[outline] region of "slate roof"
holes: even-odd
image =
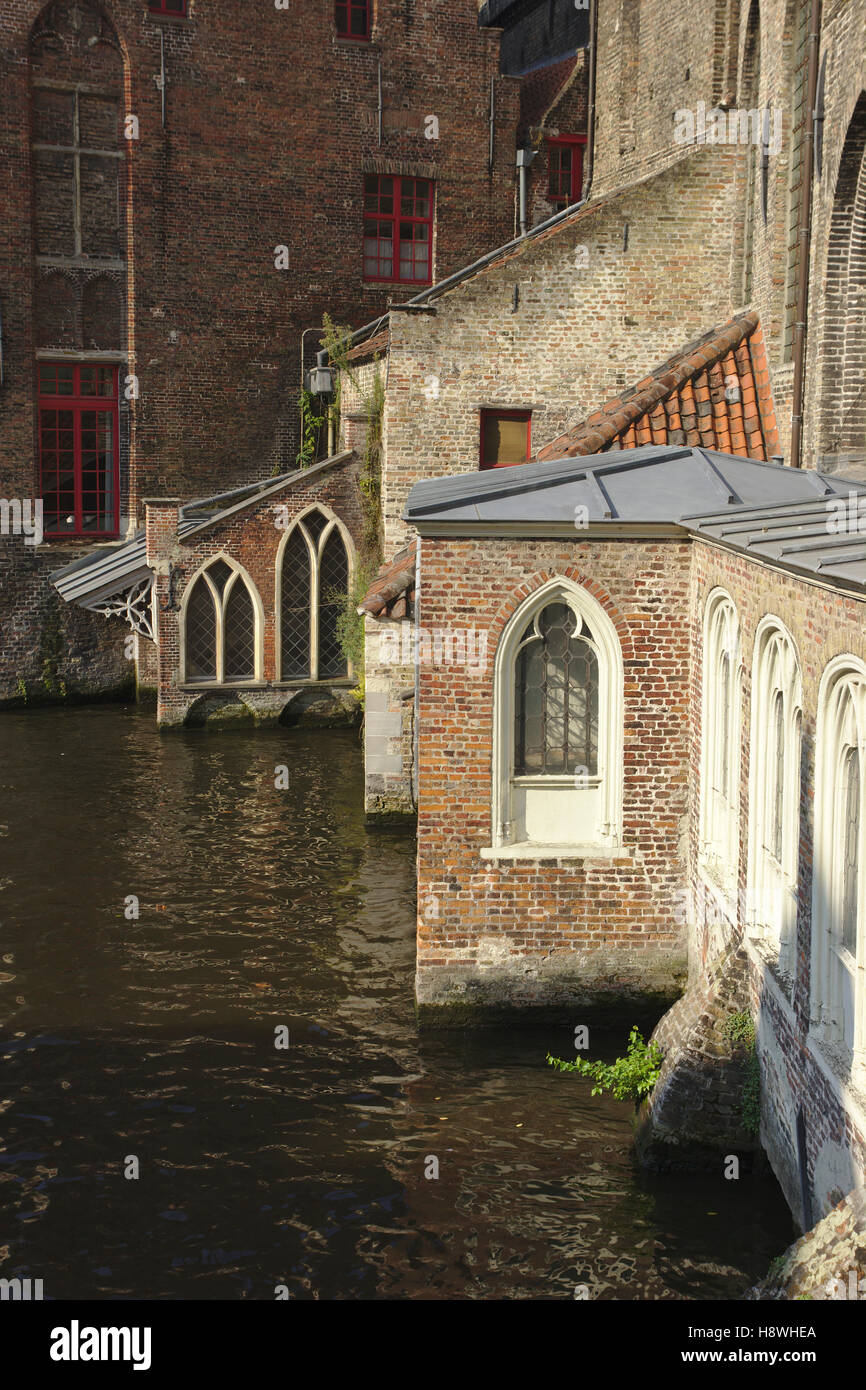
[[[102,548],[79,558],[49,575],[52,582],[65,601],[88,604],[126,590],[151,572],[146,562],[146,537],[143,529],[126,543]],[[297,469],[209,497],[190,500],[179,508],[178,531],[179,540],[218,524],[237,512],[256,504],[269,494],[279,492],[299,481],[309,481],[312,474],[346,462],[352,456],[349,450],[304,469]]]
[[[650,444],[689,444],[766,461],[780,450],[762,332],[757,314],[752,311],[740,314],[685,346],[637,383],[537,452],[538,460],[596,454],[612,448],[628,449]]]
[[[575,527],[576,516],[597,535],[623,533],[624,528],[639,527],[703,537],[783,567],[866,592],[866,535],[834,534],[829,528],[829,501],[854,495],[866,518],[866,485],[843,477],[735,456],[703,448],[649,446],[609,452],[589,459],[562,459],[420,482],[411,490],[403,516],[423,535],[532,533],[581,534]]]
[[[541,126],[548,113],[564,92],[577,66],[577,54],[573,53],[527,72],[521,79],[519,124],[521,129]]]

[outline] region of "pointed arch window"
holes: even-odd
[[[813,954],[811,1014],[813,1027],[843,1072],[851,1072],[861,1086],[866,1078],[866,820],[864,773],[866,754],[866,664],[854,657],[839,657],[829,664],[820,686],[816,740],[815,827],[812,918],[813,928]]]
[[[703,643],[701,798],[701,868],[715,886],[721,890],[731,910],[735,901],[738,863],[738,839],[740,734],[739,625],[736,610],[730,597],[723,590],[714,590],[708,599],[704,618]]]
[[[341,610],[340,596],[349,592],[351,564],[347,543],[336,519],[317,508],[301,516],[287,534],[278,562],[278,590],[280,598],[280,679],[284,681],[341,679],[349,675],[349,667],[338,638],[338,621]]]
[[[219,557],[198,574],[187,591],[183,612],[184,650],[184,682],[189,683],[212,683],[221,684],[256,681],[260,670],[257,608],[247,583],[240,570]]]
[[[756,633],[752,669],[751,700],[748,891],[747,904],[751,934],[777,964],[783,976],[793,976],[795,962],[800,826],[800,783],[802,711],[802,679],[794,642],[777,618],[767,617],[759,625]]]
[[[607,614],[585,590],[567,580],[551,581],[521,605],[506,627],[498,645],[494,678],[493,843],[483,856],[515,857],[590,852],[599,847],[617,847],[621,841],[623,730],[623,666],[618,634]]]

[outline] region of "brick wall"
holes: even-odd
[[[121,409],[121,510],[124,518],[142,518],[140,498],[154,494],[203,495],[291,466],[298,445],[299,335],[328,309],[337,321],[361,323],[414,290],[362,280],[361,251],[364,172],[414,172],[434,177],[437,187],[434,273],[445,275],[512,235],[518,83],[499,74],[499,32],[478,29],[475,0],[443,0],[435,5],[375,0],[372,44],[336,40],[332,0],[303,0],[279,11],[272,3],[217,5],[191,0],[188,21],[155,20],[142,0],[78,0],[85,25],[104,21],[121,42],[122,111],[139,119],[139,139],[122,141],[121,264],[106,273],[126,304],[118,330],[110,327],[116,304],[79,306],[87,267],[65,266],[38,300],[44,347],[109,346],[139,384],[139,398]],[[37,311],[35,288],[49,267],[36,268],[30,148],[29,36],[36,19],[56,12],[40,0],[5,0],[0,11],[0,199],[4,212],[0,244],[5,381],[0,393],[0,496],[31,497],[37,487],[34,359]],[[29,604],[24,594],[13,624],[25,634],[2,674],[4,693],[20,669],[28,678]],[[494,79],[496,118],[493,168],[488,167],[490,80]],[[87,639],[96,678],[102,639],[92,624]],[[63,75],[66,53],[43,50],[54,76]],[[156,88],[165,51],[165,124]],[[74,6],[61,0],[58,13],[67,38]],[[424,137],[425,116],[439,117],[439,140]],[[275,269],[275,247],[288,247],[289,270]],[[377,109],[380,62],[383,100],[382,137],[379,143]]]
[[[675,993],[684,970],[683,928],[677,921],[687,871],[682,834],[687,813],[688,601],[688,546],[684,544],[424,539],[422,546],[419,622],[426,631],[471,629],[487,632],[486,669],[422,663],[420,674],[420,721],[417,999],[423,1015],[434,1019],[461,1008],[489,1010],[570,1003],[615,1010],[631,999],[660,1006]],[[622,857],[551,860],[485,860],[478,851],[491,843],[491,778],[493,659],[503,626],[523,598],[552,575],[564,575],[584,584],[607,610],[617,628],[625,665],[625,790]]]
[[[864,601],[768,568],[700,541],[694,547],[691,601],[692,635],[695,652],[691,694],[690,855],[692,879],[700,887],[697,871],[699,809],[701,649],[703,604],[712,587],[722,585],[732,596],[741,622],[742,662],[742,754],[740,770],[739,905],[745,904],[749,822],[749,734],[751,711],[751,673],[755,631],[765,614],[777,615],[791,634],[799,654],[803,691],[803,724],[796,966],[793,980],[783,977],[757,943],[749,942],[749,1001],[758,1023],[758,1050],[762,1074],[762,1142],[793,1211],[802,1219],[796,1128],[796,1112],[803,1107],[814,1218],[821,1216],[866,1174],[866,1109],[808,1038],[811,950],[811,902],[816,720],[819,682],[829,660],[845,651],[866,658]],[[690,951],[698,988],[719,951],[741,938],[744,916],[740,905],[737,921],[730,921],[713,893],[697,891],[693,900],[696,910]]]
[[[274,720],[286,714],[289,703],[300,710],[316,704],[323,719],[328,713],[326,705],[340,704],[348,715],[355,706],[349,694],[357,678],[329,683],[281,682],[276,669],[276,562],[279,546],[294,517],[314,503],[323,504],[344,523],[358,551],[362,541],[362,521],[357,484],[357,460],[353,458],[274,492],[255,505],[239,510],[235,515],[188,538],[177,538],[177,501],[171,498],[147,503],[148,563],[154,568],[159,629],[158,654],[158,721],[165,728],[232,705],[237,715],[247,711],[253,718]],[[222,552],[243,568],[258,591],[264,615],[262,680],[254,684],[205,689],[181,685],[180,608],[188,584],[199,568]]]

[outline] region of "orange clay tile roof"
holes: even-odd
[[[413,542],[396,554],[391,561],[382,566],[358,608],[358,613],[367,613],[379,619],[400,619],[409,616],[414,597],[416,554],[417,543]]]
[[[764,461],[779,453],[779,443],[759,315],[749,310],[692,342],[629,390],[611,400],[585,420],[541,449],[536,456],[539,461],[601,453],[611,448],[626,449],[648,444],[685,444]]]

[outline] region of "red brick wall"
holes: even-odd
[[[423,539],[419,622],[424,630],[472,628],[487,631],[487,670],[480,674],[450,666],[421,666],[420,690],[418,998],[420,1005],[481,1003],[486,1007],[636,997],[659,1002],[673,994],[685,944],[677,916],[687,869],[682,840],[687,803],[689,636],[686,621],[690,562],[687,544]],[[625,742],[624,859],[483,861],[478,850],[491,844],[491,786],[493,663],[498,639],[511,613],[528,593],[556,574],[583,583],[607,610],[619,633],[625,668]]]
[[[762,1140],[794,1212],[800,1212],[800,1187],[795,1137],[796,1111],[801,1104],[805,1113],[810,1180],[817,1219],[866,1174],[866,1114],[861,1106],[850,1107],[850,1095],[827,1063],[815,1056],[807,1039],[809,1012],[816,721],[819,683],[829,661],[846,651],[866,659],[866,607],[865,602],[768,568],[700,541],[694,547],[691,601],[692,638],[695,650],[691,700],[691,865],[696,866],[698,853],[702,620],[706,598],[717,584],[729,591],[741,621],[742,679],[739,876],[739,920],[731,924],[712,896],[699,892],[691,951],[694,972],[714,957],[724,939],[733,940],[743,932],[749,826],[749,734],[751,714],[751,674],[755,632],[762,617],[774,613],[788,629],[799,653],[803,688],[802,784],[796,970],[793,989],[756,948],[749,946],[752,1001],[759,1023],[758,1044],[762,1073],[763,1105]]]

